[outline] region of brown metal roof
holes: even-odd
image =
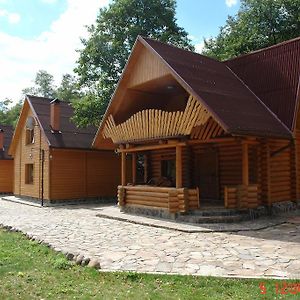
[[[225,64],[233,70],[242,80],[278,117],[290,130],[293,130],[294,116],[297,103],[297,92],[299,84],[300,72],[300,37],[289,41],[245,55],[226,61]]]
[[[291,133],[288,129],[260,100],[224,63],[212,59],[199,54],[177,48],[151,39],[139,37],[139,40],[148,48],[158,54],[171,69],[181,84],[192,94],[202,101],[214,116],[225,128],[229,133],[239,135],[251,135],[269,137],[274,137],[291,138]]]
[[[8,125],[4,125],[0,124],[0,130],[3,130],[4,136],[4,152],[1,148],[0,151],[0,160],[6,160],[11,159],[13,158],[9,155],[8,154],[8,150],[12,139],[13,133],[14,131],[13,126]]]
[[[59,104],[61,108],[60,111],[61,115],[60,120],[60,129],[61,133],[52,133],[50,125],[50,102],[54,99],[39,97],[31,96],[27,96],[26,98],[34,111],[43,130],[48,140],[51,147],[60,148],[70,148],[87,149],[91,148],[91,145],[97,129],[95,126],[90,126],[86,128],[79,128],[72,122],[71,118],[74,114],[74,110],[69,103],[62,101]]]

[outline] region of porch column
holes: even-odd
[[[143,157],[144,159],[144,183],[147,183],[148,181],[148,157],[146,153]]]
[[[137,166],[136,165],[137,157],[136,153],[132,153],[132,182],[134,186],[136,183],[136,170]]]
[[[182,188],[182,155],[182,146],[178,146],[177,144],[176,149],[176,188]]]
[[[242,145],[242,179],[243,185],[248,186],[249,184],[249,165],[248,148],[248,144],[247,142],[243,142]]]
[[[125,152],[121,152],[121,185],[124,186],[126,185],[126,154]]]

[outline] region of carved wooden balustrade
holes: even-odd
[[[103,136],[106,138],[111,138],[114,143],[118,143],[131,142],[148,139],[190,135],[193,128],[205,124],[211,116],[210,114],[202,104],[191,96],[190,96],[184,111],[169,112],[160,110],[152,109],[143,110],[135,114],[123,123],[116,125],[113,117],[111,114],[106,121],[103,132]]]

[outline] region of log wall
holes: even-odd
[[[160,187],[148,186],[118,186],[118,202],[120,206],[129,205],[139,205],[147,207],[151,207],[155,208],[166,209],[171,213],[182,212],[199,208],[199,193],[197,189],[177,188]]]
[[[292,175],[292,146],[289,141],[285,141],[272,140],[270,143],[270,197],[272,203],[287,200],[291,200],[293,196],[292,185],[293,180]],[[277,152],[284,147],[287,147],[283,151]]]

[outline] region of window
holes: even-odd
[[[176,171],[175,168],[175,160],[162,160],[161,163],[161,173],[162,177],[165,177],[171,181],[173,185],[175,182]]]
[[[33,184],[34,178],[34,165],[32,164],[25,164],[25,184]]]
[[[34,142],[34,129],[30,129],[26,128],[26,145],[31,144],[35,143]]]

